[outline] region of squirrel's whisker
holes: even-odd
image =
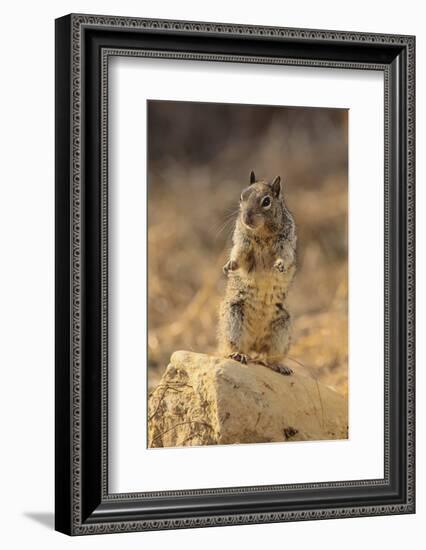
[[[215,236],[216,240],[218,236],[229,226],[232,228],[233,227],[229,225],[234,221],[233,219],[233,215],[232,215],[221,224],[216,232]]]

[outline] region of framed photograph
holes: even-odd
[[[56,20],[56,513],[56,530],[73,535],[415,513],[414,367],[415,37],[406,36],[72,14]]]

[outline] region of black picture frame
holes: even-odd
[[[72,14],[56,20],[56,380],[55,476],[56,529],[66,534],[77,535],[149,530],[411,513],[415,512],[414,389],[414,296],[415,46],[414,36],[269,27]],[[385,174],[385,288],[384,479],[217,489],[121,494],[108,494],[107,444],[108,438],[107,317],[108,313],[107,288],[107,181],[106,131],[108,116],[107,78],[108,58],[113,55],[139,55],[149,57],[204,60],[377,70],[384,72],[385,138],[384,142]]]

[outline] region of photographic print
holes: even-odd
[[[348,111],[343,109],[148,100],[147,104],[148,182],[148,448],[348,439]]]
[[[55,21],[55,529],[69,535],[79,535],[415,513],[415,219],[415,36],[76,14],[70,14]]]

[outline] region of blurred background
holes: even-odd
[[[249,171],[254,170],[258,178],[270,179],[279,174],[282,178],[287,205],[295,217],[298,235],[298,268],[294,284],[289,293],[289,305],[294,318],[292,343],[287,364],[347,395],[347,360],[348,354],[347,297],[348,131],[348,112],[342,109],[302,108],[163,101],[148,101],[148,383],[151,391],[158,382],[174,350],[183,349],[204,353],[214,353],[216,345],[217,312],[226,281],[221,268],[228,258],[241,190],[249,184]]]

